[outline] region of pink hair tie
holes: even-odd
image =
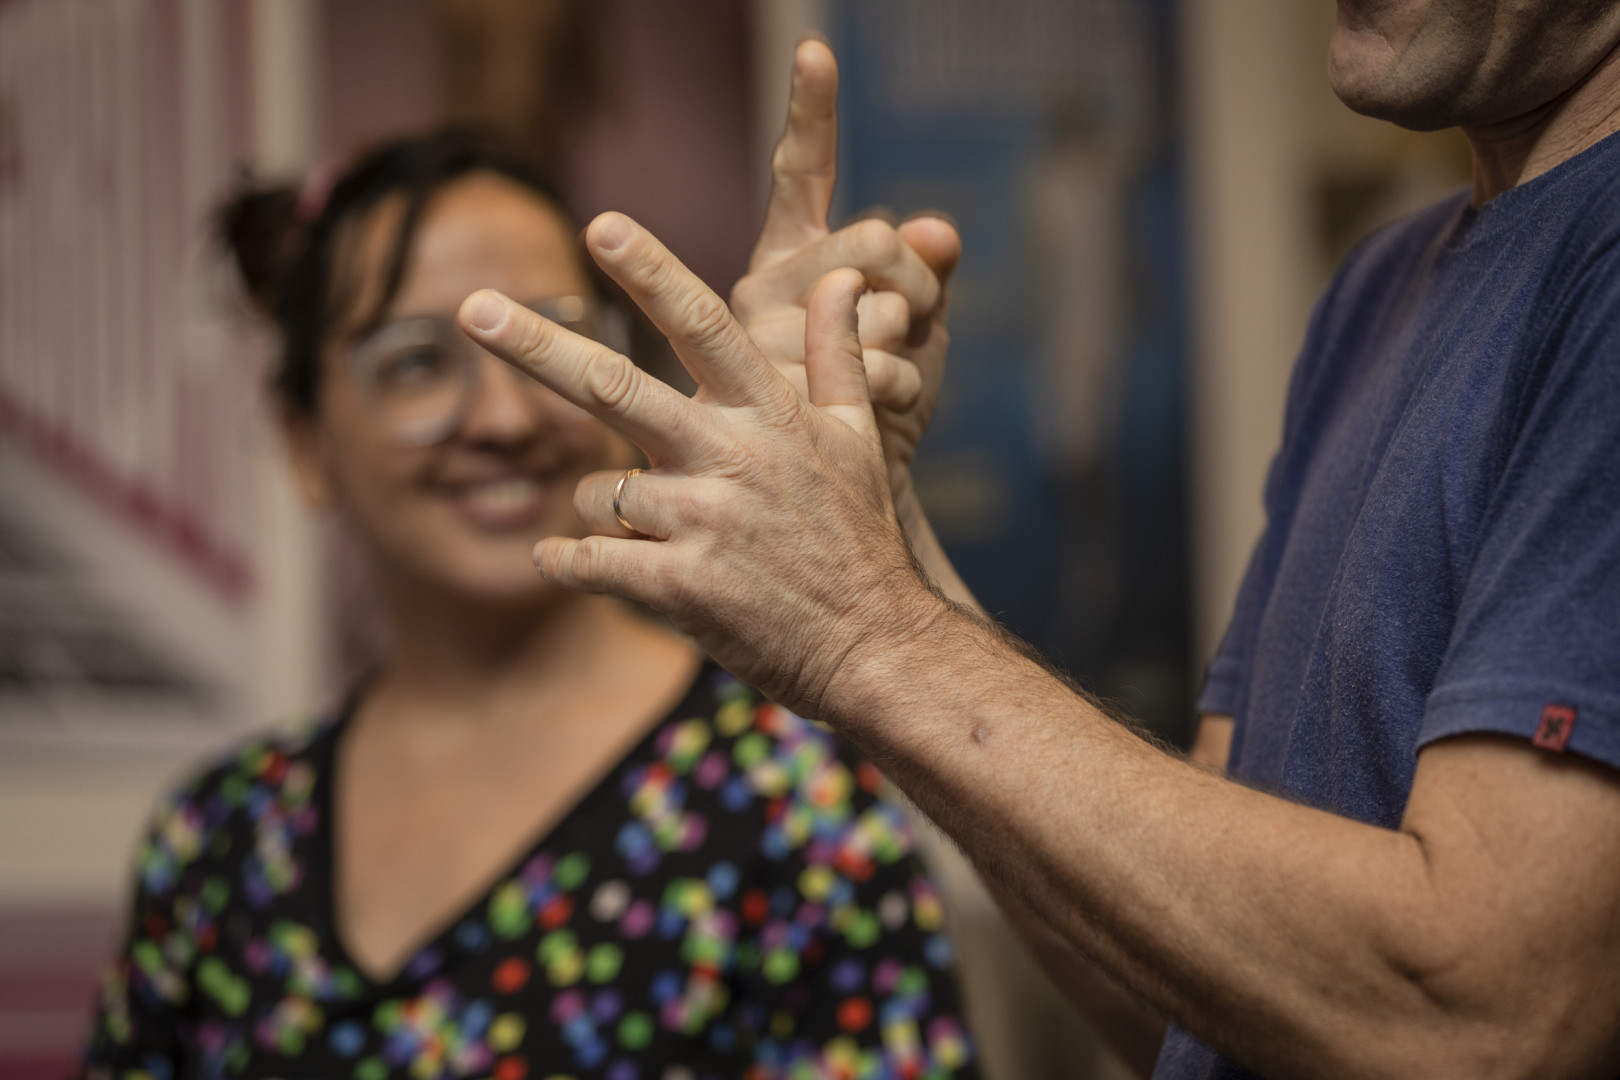
[[[326,161],[311,170],[300,189],[295,209],[296,219],[305,226],[311,224],[320,216],[328,201],[339,174],[337,161]]]

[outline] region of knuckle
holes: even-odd
[[[685,564],[687,560],[677,557],[672,558],[667,556],[663,559],[650,565],[645,569],[646,583],[650,593],[659,597],[665,606],[679,602],[683,586],[691,580],[691,574]]]
[[[822,174],[828,171],[819,154],[804,142],[802,126],[809,117],[795,108],[790,111],[789,127],[775,146],[771,158],[771,173],[779,181],[790,181]]]
[[[595,536],[588,536],[579,541],[574,550],[572,570],[576,579],[587,584],[595,584],[600,582],[604,567],[604,551],[601,537]]]
[[[864,295],[859,312],[859,335],[864,344],[873,345],[896,346],[903,344],[911,322],[911,308],[905,297],[894,291],[883,291]]]
[[[733,323],[731,312],[712,292],[704,290],[690,300],[685,321],[685,337],[695,347],[701,350],[715,345],[726,337]]]
[[[916,298],[915,309],[920,316],[934,311],[940,303],[942,292],[942,287],[938,278],[925,267],[921,275],[921,292]]]
[[[858,248],[872,266],[886,266],[899,260],[902,241],[896,229],[881,219],[871,218],[857,223],[851,227]]]
[[[755,417],[765,427],[778,431],[790,430],[801,424],[804,418],[805,399],[789,388],[784,387],[781,394],[773,394],[752,406]],[[754,450],[749,446],[738,446],[735,458],[740,465],[745,467],[753,462]]]
[[[885,290],[873,294],[873,305],[879,319],[887,325],[903,325],[911,319],[911,308],[909,302],[900,292]]]
[[[747,483],[758,455],[752,454],[746,442],[733,435],[717,440],[710,453],[706,471],[709,480],[726,484]]]
[[[679,284],[675,270],[674,260],[665,253],[660,252],[647,255],[641,262],[636,277],[640,285],[654,297],[666,297],[672,294]]]
[[[723,507],[723,499],[718,497],[712,484],[701,483],[687,485],[677,506],[676,511],[683,526],[701,526],[719,521]]]
[[[630,361],[620,356],[590,364],[587,368],[586,382],[588,391],[594,400],[609,410],[620,411],[628,408],[640,384],[640,373]]]
[[[554,329],[545,319],[525,311],[514,315],[515,323],[512,345],[515,354],[535,364],[544,363],[546,351],[555,343]]]

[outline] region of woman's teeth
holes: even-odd
[[[532,479],[514,478],[474,485],[466,489],[462,498],[476,509],[494,513],[509,513],[527,509],[541,497],[541,486]]]

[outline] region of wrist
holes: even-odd
[[[863,630],[844,657],[824,696],[821,719],[861,742],[864,731],[885,726],[887,717],[920,701],[926,695],[952,639],[981,631],[973,619],[919,579],[915,590],[898,602],[893,602]]]

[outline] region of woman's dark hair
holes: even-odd
[[[358,281],[339,281],[336,266],[339,244],[351,224],[361,222],[386,198],[403,195],[404,207],[383,272],[381,293],[361,321],[363,327],[379,321],[399,290],[420,218],[429,199],[448,183],[472,173],[490,173],[513,181],[534,192],[573,220],[554,184],[527,160],[488,137],[457,128],[383,143],[362,156],[337,178],[319,211],[311,215],[310,198],[289,187],[255,186],[249,179],[218,211],[217,228],[255,304],[279,326],[283,354],[271,381],[281,400],[301,412],[313,412],[317,404],[322,340],[356,300]],[[589,259],[581,257],[587,273],[599,284],[604,280]]]

